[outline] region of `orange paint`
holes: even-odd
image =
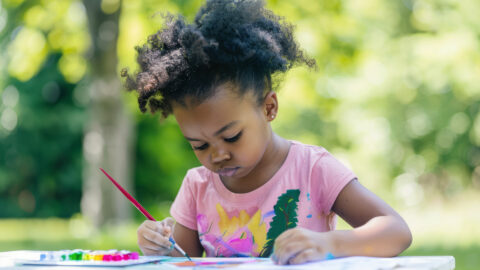
[[[196,263],[192,261],[185,261],[183,262],[171,263],[177,266],[183,267],[188,266],[196,266]]]

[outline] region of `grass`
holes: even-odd
[[[108,226],[99,231],[94,231],[88,222],[78,216],[71,219],[59,219],[55,218],[43,219],[8,219],[0,220],[0,251],[17,250],[23,249],[34,250],[86,249],[93,250],[126,249],[134,251],[139,251],[136,243],[136,234],[137,224],[122,224],[115,226]]]
[[[454,269],[465,270],[471,270],[478,269],[480,264],[480,245],[470,245],[465,247],[457,246],[443,247],[445,246],[414,246],[403,253],[402,255],[409,256],[449,256],[454,256],[455,260],[456,268]]]
[[[473,193],[465,193],[460,197],[445,201],[431,202],[427,204],[403,209],[399,211],[410,226],[413,236],[413,244],[401,255],[410,256],[424,256],[445,255],[454,256],[456,261],[456,269],[466,270],[477,269],[480,264],[480,216],[478,209],[480,209],[480,195]],[[136,242],[136,231],[138,224],[134,223],[108,226],[99,231],[92,230],[92,226],[78,215],[70,219],[0,219],[0,251],[18,250],[22,249],[35,250],[87,249],[93,250],[126,249],[133,251],[139,251]],[[347,224],[339,220],[339,229],[349,228]]]

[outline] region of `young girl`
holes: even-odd
[[[279,105],[276,94],[272,89],[272,75],[286,71],[295,64],[305,64],[313,68],[315,62],[304,55],[295,42],[292,33],[293,27],[264,7],[263,0],[208,0],[195,17],[194,24],[187,24],[182,17],[168,15],[166,27],[149,38],[148,44],[137,48],[140,70],[133,77],[125,69],[121,75],[125,77],[127,89],[139,91],[139,108],[145,112],[148,106],[152,113],[159,110],[164,117],[173,114],[184,136],[190,143],[198,159],[203,166],[191,169],[187,173],[170,211],[176,223],[170,218],[158,222],[146,221],[138,228],[138,244],[144,255],[159,255],[182,256],[171,247],[170,236],[191,256],[231,256],[271,256],[278,264],[296,264],[325,258],[328,252],[337,257],[358,255],[367,256],[396,256],[410,245],[412,238],[408,227],[402,218],[383,201],[361,185],[354,174],[323,148],[285,139],[274,133],[269,123],[277,117]],[[335,213],[346,220],[354,229],[345,231],[335,231]]]

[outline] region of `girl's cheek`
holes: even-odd
[[[201,163],[208,166],[210,162],[209,161],[208,154],[205,154],[203,153],[200,158],[201,159],[199,159]]]
[[[206,155],[199,151],[196,151],[194,152],[199,162],[203,165],[207,165],[206,160],[207,162]]]

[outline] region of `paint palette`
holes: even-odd
[[[162,256],[141,256],[136,252],[132,252],[125,250],[120,251],[116,250],[100,251],[94,251],[77,249],[75,250],[49,251],[39,252],[38,255],[33,258],[29,258],[28,260],[17,260],[16,263],[23,265],[42,265],[46,266],[49,265],[72,266],[125,266],[160,261],[168,257]]]

